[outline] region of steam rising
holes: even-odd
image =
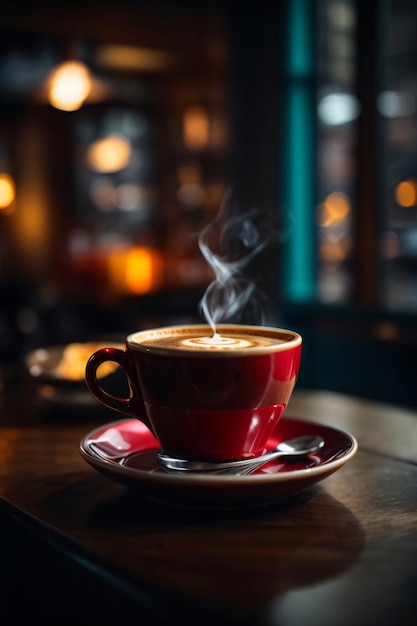
[[[268,215],[262,212],[262,225],[259,225],[260,213],[255,207],[242,214],[235,212],[228,195],[219,212],[214,219],[204,227],[199,236],[199,246],[203,255],[214,271],[215,279],[208,287],[200,303],[201,310],[207,322],[212,328],[214,337],[216,337],[216,324],[222,321],[244,322],[262,324],[267,303],[265,295],[258,287],[254,278],[249,276],[248,266],[255,257],[277,238],[277,210]]]

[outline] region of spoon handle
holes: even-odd
[[[212,470],[212,473],[227,475],[250,475],[254,470],[259,468],[271,461],[278,458],[285,458],[297,456],[300,457],[307,455],[299,452],[296,453],[277,451],[262,455],[262,459],[254,460],[245,464],[234,467],[229,467],[216,470]]]
[[[252,469],[278,457],[287,457],[296,455],[300,456],[300,451],[292,451],[274,450],[259,457],[247,459],[242,459],[234,461],[228,461],[216,463],[212,461],[206,462],[193,461],[191,462],[168,456],[161,451],[157,451],[156,456],[161,465],[164,469],[176,471],[197,472],[201,472],[216,474],[224,473],[237,474],[246,469],[252,472]],[[301,453],[306,455],[306,452]]]
[[[242,475],[249,474],[257,468],[262,466],[272,460],[277,458],[304,457],[319,450],[324,444],[324,440],[318,436],[310,436],[297,437],[286,442],[281,442],[276,449],[255,458],[221,462],[190,461],[165,454],[162,449],[156,452],[156,457],[162,469],[175,472],[179,471],[184,472],[238,475]]]

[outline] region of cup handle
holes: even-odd
[[[91,355],[86,365],[85,378],[87,386],[92,395],[102,404],[111,409],[138,419],[144,423],[153,433],[153,429],[148,419],[141,391],[138,385],[133,385],[133,365],[131,356],[128,350],[123,350],[116,348],[106,347],[98,350]],[[130,391],[130,395],[128,398],[115,396],[109,393],[101,386],[97,376],[97,370],[99,366],[108,361],[115,362],[121,366],[127,378]]]

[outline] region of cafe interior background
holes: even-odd
[[[417,4],[412,0],[283,0],[275,3],[126,1],[32,3],[2,2],[0,28],[0,363],[5,385],[31,349],[103,337],[123,337],[132,330],[158,325],[204,321],[198,306],[214,272],[199,248],[199,233],[218,216],[228,197],[238,215],[254,214],[257,233],[276,227],[276,233],[243,270],[264,297],[252,322],[288,327],[303,334],[304,352],[298,387],[326,389],[408,406],[416,406],[417,294]]]

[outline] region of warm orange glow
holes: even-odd
[[[8,209],[13,202],[14,202],[16,193],[15,188],[15,184],[13,178],[9,174],[5,173],[0,173],[0,210]]]
[[[122,293],[145,294],[159,287],[162,281],[163,262],[160,254],[156,249],[141,246],[137,246],[129,249],[117,250],[112,253],[109,258],[109,271],[111,283],[117,292]]]
[[[351,242],[347,240],[341,240],[337,241],[325,241],[320,244],[319,251],[319,256],[321,261],[325,263],[338,265],[347,259],[351,251]]]
[[[23,187],[20,195],[19,210],[16,214],[16,224],[21,242],[21,245],[25,248],[25,252],[29,255],[36,255],[40,258],[43,254],[46,248],[45,244],[50,234],[50,221],[43,202],[42,191],[33,188],[33,194],[29,195],[31,189],[23,190]]]
[[[65,61],[52,72],[50,78],[49,101],[55,108],[66,111],[74,111],[79,109],[83,104],[87,98],[91,90],[92,82],[89,70],[84,64],[78,61]]]
[[[183,120],[183,132],[184,142],[187,147],[192,150],[201,150],[208,146],[209,138],[209,121],[207,113],[203,107],[193,106],[187,108],[184,113]]]
[[[128,252],[126,260],[126,272],[125,274],[126,284],[130,291],[134,293],[144,293],[148,292],[152,289],[153,285],[154,272],[153,271],[154,257],[153,252],[144,248],[135,248]]]
[[[129,141],[124,137],[116,135],[112,135],[94,142],[89,148],[87,154],[87,160],[90,167],[96,171],[104,173],[110,173],[118,171],[124,168],[129,164],[131,156],[131,146]]]
[[[327,227],[343,220],[349,215],[351,209],[350,200],[343,192],[334,192],[329,194],[319,208],[319,215],[318,217],[319,225],[323,227]]]
[[[186,161],[180,164],[177,171],[177,176],[178,180],[181,185],[192,183],[200,183],[202,178],[202,171],[201,164],[197,161],[193,161],[189,160],[191,161]]]
[[[169,68],[175,63],[174,56],[170,53],[158,50],[133,46],[121,45],[104,45],[97,48],[95,52],[95,62],[109,69],[120,71],[161,71]]]
[[[20,154],[19,167],[19,181],[18,192],[15,204],[16,209],[10,217],[10,237],[13,242],[16,257],[31,279],[44,281],[51,274],[52,252],[54,248],[54,240],[57,236],[55,229],[55,219],[56,213],[50,202],[47,190],[48,168],[45,159],[38,157],[43,154],[45,143],[45,127],[32,119],[21,121],[20,133],[16,137],[16,154]]]
[[[398,205],[405,207],[411,207],[417,205],[417,181],[412,179],[408,179],[408,180],[400,182],[397,186],[395,190],[395,199]]]

